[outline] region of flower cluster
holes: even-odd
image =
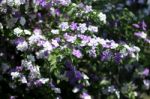
[[[12,92],[9,91],[5,93],[4,98],[9,97],[12,99],[29,99],[43,97],[43,99],[61,99],[72,98],[75,94],[75,98],[88,99],[94,99],[98,97],[105,97],[113,95],[113,99],[125,97],[133,99],[139,95],[135,94],[139,89],[134,86],[138,86],[136,82],[136,77],[143,80],[142,85],[139,86],[144,86],[146,91],[150,89],[149,68],[143,68],[139,70],[140,67],[136,67],[141,57],[139,56],[142,50],[139,46],[134,43],[130,42],[116,40],[110,37],[108,38],[103,38],[103,32],[106,31],[109,24],[109,16],[101,11],[95,10],[92,5],[80,1],[68,0],[0,0],[0,18],[4,19],[0,23],[0,28],[2,39],[4,38],[10,46],[6,47],[9,52],[9,48],[14,49],[9,53],[13,56],[0,60],[0,64],[2,64],[2,80],[7,83],[9,88]],[[147,42],[150,43],[148,36],[145,32],[147,31],[147,24],[143,21],[137,24],[133,24],[133,29],[139,30],[132,35],[143,39]],[[127,77],[131,75],[137,75],[134,80]],[[1,53],[1,44],[0,47],[0,58],[4,56]],[[0,43],[3,42],[0,36]],[[8,62],[8,66],[3,64]],[[109,26],[108,31],[112,28]],[[123,76],[125,76],[126,81],[125,81]],[[0,75],[0,82],[1,80],[1,73]],[[6,74],[8,77],[4,78]],[[67,95],[69,93],[72,95]]]

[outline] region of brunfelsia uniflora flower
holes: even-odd
[[[72,53],[75,57],[80,58],[83,56],[80,50],[75,49],[74,48]]]
[[[134,81],[129,79],[129,81],[123,81],[131,74],[130,70],[137,71],[140,66],[142,62],[138,63],[138,66],[135,66],[140,58],[139,54],[140,50],[142,56],[142,49],[129,42],[125,43],[126,42],[118,40],[122,34],[118,35],[114,35],[116,31],[108,36],[112,39],[102,38],[102,34],[109,33],[112,27],[108,27],[109,23],[111,17],[109,15],[113,13],[106,14],[101,11],[103,10],[97,11],[89,2],[89,6],[86,2],[80,2],[83,0],[78,0],[78,2],[67,0],[0,0],[0,13],[2,12],[2,15],[0,14],[0,19],[6,19],[0,22],[0,31],[4,36],[0,37],[0,44],[6,37],[6,42],[13,42],[15,47],[11,53],[8,52],[8,56],[4,57],[4,63],[2,63],[2,75],[0,73],[0,80],[3,79],[7,82],[12,91],[12,92],[7,93],[7,97],[20,99],[27,96],[27,94],[34,90],[34,92],[38,91],[40,94],[32,94],[39,98],[40,95],[44,95],[44,97],[50,96],[50,98],[55,99],[61,99],[61,92],[69,93],[74,94],[78,97],[82,99],[91,99],[94,97],[93,94],[95,89],[98,89],[101,94],[105,96],[114,95],[119,99],[121,95],[126,95],[124,96],[128,98],[132,96],[136,89],[131,86]],[[150,43],[149,35],[147,33],[147,27],[146,22],[142,21],[138,23],[133,25],[135,32],[133,35],[144,40],[146,42]],[[149,74],[149,68],[145,68],[141,73],[140,71],[141,77],[140,78],[144,86],[147,91],[150,87]],[[117,31],[120,30],[119,24],[123,21],[117,18],[113,26],[117,27]],[[0,47],[0,49],[0,58],[6,54],[2,52]],[[125,93],[122,90],[122,85],[127,87]],[[6,79],[4,75],[8,74],[11,76]],[[15,22],[4,22],[8,20],[15,20]],[[13,48],[11,46],[4,46],[9,51],[8,47]],[[9,66],[3,65],[3,64],[7,64],[8,61]],[[122,22],[123,26],[127,22]],[[9,54],[13,54],[9,59]],[[116,39],[112,40],[114,36]],[[12,27],[6,26],[11,25]],[[99,94],[96,92],[97,96]]]

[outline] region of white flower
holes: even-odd
[[[32,61],[33,63],[35,61],[35,57],[31,54],[29,55],[27,55],[28,60]]]
[[[79,88],[75,87],[76,88],[73,88],[72,92],[75,93],[79,92]]]
[[[1,22],[0,25],[0,29],[3,29],[3,26]]]
[[[32,62],[31,61],[23,60],[21,62],[21,66],[26,67],[27,68],[32,66]]]
[[[13,0],[15,5],[19,6],[20,5],[25,3],[25,0]]]
[[[39,66],[32,66],[30,69],[30,76],[29,76],[31,79],[38,78],[41,76],[40,71],[39,67],[40,68]]]
[[[21,35],[23,31],[23,30],[17,27],[17,28],[14,29],[14,34],[19,37]]]
[[[19,43],[16,48],[18,49],[16,50],[22,51],[22,52],[27,50],[28,49],[28,45],[26,41],[22,41],[24,42]]]
[[[51,32],[53,34],[59,34],[59,30],[57,29],[52,29]]]
[[[89,31],[92,32],[98,32],[98,27],[94,26],[91,26],[91,24],[88,28]]]
[[[105,24],[106,22],[106,15],[101,12],[98,14],[98,16],[101,22],[102,20]]]
[[[11,72],[12,79],[14,79],[20,77],[20,73],[18,72]]]
[[[24,32],[26,35],[31,35],[31,32],[30,31],[25,29]]]
[[[83,79],[87,79],[86,80],[90,78],[85,74],[83,72],[82,77],[83,75]]]
[[[49,78],[42,78],[38,80],[43,84],[47,83],[49,80]]]
[[[21,77],[20,81],[24,84],[28,83],[27,82],[27,81],[26,77],[22,76],[24,77]]]
[[[57,40],[52,39],[52,42],[51,43],[56,47],[60,46],[59,45],[57,41]]]

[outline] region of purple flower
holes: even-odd
[[[77,28],[77,23],[73,22],[72,22],[70,26],[71,30],[76,30]]]
[[[65,64],[66,68],[70,70],[74,70],[74,68],[71,61],[67,60]]]
[[[143,30],[144,32],[146,30],[147,26],[145,22],[143,21],[137,24],[133,24],[133,27],[139,29]]]
[[[25,41],[25,39],[20,37],[20,38],[15,39],[14,41],[15,45],[19,45],[17,44],[21,43]]]
[[[104,51],[103,50],[101,57],[101,61],[107,61],[111,59],[112,53],[108,50]]]
[[[59,9],[55,9],[55,13],[58,17],[60,14],[60,10]]]
[[[78,58],[81,58],[82,56],[82,54],[80,50],[73,49],[73,50],[72,54]]]
[[[149,74],[149,69],[147,68],[146,67],[142,73],[144,76],[148,76]]]
[[[120,63],[121,59],[122,59],[121,56],[122,56],[121,53],[116,53],[114,58],[116,63]]]

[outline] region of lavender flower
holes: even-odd
[[[73,22],[72,22],[70,26],[71,31],[72,30],[76,30],[77,28],[77,23]]]
[[[84,94],[83,92],[80,96],[81,99],[92,99],[92,98],[89,94],[84,92]]]
[[[145,22],[143,21],[137,24],[133,24],[133,27],[139,29],[143,30],[144,32],[146,30],[147,26]]]
[[[65,33],[64,36],[65,40],[71,43],[74,43],[76,41],[77,37],[75,34],[75,36],[71,36],[67,34],[69,33]]]
[[[147,35],[146,33],[142,32],[135,32],[134,35],[140,38],[146,39]]]
[[[80,50],[73,49],[73,50],[72,54],[78,58],[81,58],[83,56],[81,52],[80,51]]]
[[[79,25],[77,29],[79,31],[82,33],[84,33],[88,30],[87,29],[86,23],[79,23]]]
[[[148,67],[147,69],[146,67],[142,73],[144,76],[148,76],[150,71],[149,71]]]
[[[62,22],[59,26],[59,28],[63,31],[67,31],[65,30],[69,29],[69,27],[68,22]]]
[[[86,5],[84,8],[85,13],[88,13],[93,11],[92,6],[90,6]]]
[[[28,45],[26,41],[22,41],[24,42],[19,42],[17,46],[16,45],[17,50],[22,51],[22,52],[27,50],[28,49]]]

